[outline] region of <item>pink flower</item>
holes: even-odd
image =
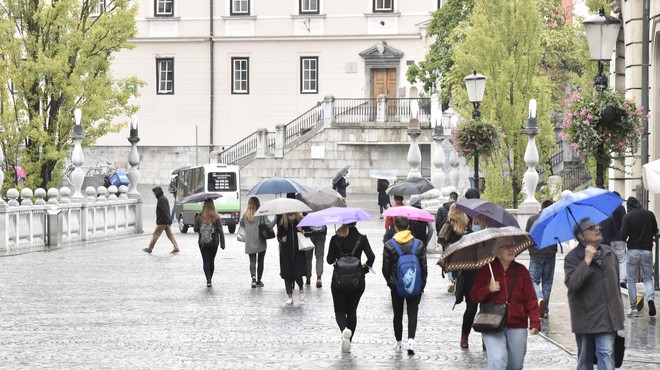
[[[560,134],[559,132],[559,136],[561,140],[565,140],[567,139],[567,135],[565,133],[561,132]]]
[[[583,123],[584,125],[589,126],[590,122],[589,124],[589,120],[584,120]]]
[[[587,113],[586,109],[583,108],[580,112],[580,116],[585,116]]]
[[[588,114],[587,117],[587,119],[591,120],[592,118],[593,120],[593,116],[590,114]]]
[[[645,130],[644,127],[639,127],[638,130],[639,133],[644,133]]]
[[[620,140],[622,141],[619,141],[618,146],[622,149],[624,148],[626,144],[624,140]]]
[[[570,143],[569,146],[572,150],[577,151],[579,147],[576,143]]]

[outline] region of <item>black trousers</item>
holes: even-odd
[[[363,295],[365,288],[364,279],[356,290],[346,290],[338,289],[333,285],[331,289],[333,300],[336,321],[341,333],[346,327],[351,331],[351,341],[355,332],[357,323],[357,308],[362,295]]]
[[[200,246],[200,251],[202,256],[203,262],[203,267],[207,282],[211,282],[214,271],[214,260],[218,250],[218,246],[209,246],[202,248]]]
[[[250,254],[249,253],[250,265],[249,267],[251,276],[256,276],[257,280],[260,281],[262,277],[264,268],[264,259],[266,251]]]
[[[299,277],[298,277],[294,280],[290,280],[284,279],[286,292],[289,295],[293,293],[293,289],[296,284],[298,284],[299,290],[303,290],[303,277],[301,276]]]
[[[462,329],[462,334],[470,334],[474,320],[478,310],[478,304],[472,301],[469,294],[465,295],[466,308],[463,316]]]
[[[395,334],[395,338],[398,342],[402,340],[403,322],[404,300],[406,301],[407,305],[408,327],[408,338],[415,338],[417,323],[418,309],[421,298],[421,294],[415,297],[405,298],[399,296],[396,287],[390,287],[392,300],[392,305],[394,314],[393,321],[393,325]]]

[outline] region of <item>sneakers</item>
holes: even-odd
[[[174,249],[169,253],[172,254],[176,254],[180,252],[180,250],[178,249]]]
[[[638,317],[638,312],[636,308],[633,308],[628,311],[627,315],[633,317]]]
[[[402,341],[398,341],[394,343],[393,350],[396,352],[401,352],[402,350]]]
[[[455,285],[453,282],[449,284],[447,290],[450,293],[454,292],[455,286]]]
[[[409,338],[408,341],[407,350],[407,354],[410,355],[414,355],[414,340],[413,338]]]
[[[343,353],[350,353],[351,343],[350,339],[352,334],[351,330],[347,328],[345,328],[342,333],[341,342],[341,349]]]
[[[143,251],[150,254],[151,253],[153,253],[151,252],[153,251],[148,248],[143,248],[142,251]]]
[[[540,299],[538,303],[540,316],[541,316],[542,318],[545,313],[545,301],[544,299]]]
[[[322,281],[321,279],[317,279],[316,284],[316,288],[322,288]]]
[[[255,277],[252,277],[251,288],[256,288],[257,286],[257,282]]]
[[[656,315],[656,308],[654,302],[654,300],[649,300],[648,302],[648,306],[649,316],[653,316],[652,317]]]
[[[289,297],[286,302],[287,305],[293,305],[293,298],[291,297]]]
[[[208,287],[212,287],[212,285],[211,281],[207,281],[206,286]]]
[[[470,334],[463,333],[461,336],[460,342],[460,346],[462,349],[466,349],[469,347],[468,340],[468,335]]]
[[[625,281],[621,281],[620,283],[620,287],[624,289],[627,289],[627,283]]]
[[[299,290],[300,296],[299,294],[299,299],[300,301],[304,301],[305,297],[305,293],[303,289]]]
[[[264,287],[264,285],[260,280],[256,282],[256,287],[260,287],[258,288]]]

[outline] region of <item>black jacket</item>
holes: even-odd
[[[355,227],[351,227],[347,236],[343,238],[336,235],[332,236],[330,240],[327,257],[326,260],[328,264],[333,265],[337,259],[343,255],[350,255],[354,248],[356,253],[351,254],[361,260],[363,251],[367,258],[366,265],[372,267],[375,260],[375,254],[374,254],[366,236],[359,233],[359,232]],[[363,268],[363,275],[369,271],[368,267]],[[355,248],[359,240],[360,242],[359,246],[355,249]],[[334,278],[332,283],[334,286]]]
[[[396,286],[397,263],[399,258],[398,254],[389,240],[384,245],[382,271],[383,275],[387,282],[387,285],[391,288],[395,288]],[[426,246],[420,240],[420,243],[415,254],[418,257],[420,266],[422,273],[422,291],[423,293],[426,283],[428,274],[426,252]],[[401,251],[405,254],[408,253],[412,250],[413,240],[415,239],[410,239],[407,243],[399,243]]]
[[[533,246],[528,249],[530,258],[540,259],[555,258],[557,251],[557,245],[556,243],[541,249],[537,246]],[[539,217],[540,213],[533,215],[528,219],[526,226],[525,231],[529,232],[533,224]]]
[[[451,202],[447,202],[442,205],[437,211],[435,220],[436,234],[440,234],[439,233],[444,223],[446,222],[449,210],[452,204],[456,202],[452,201]]]
[[[169,202],[165,196],[161,187],[154,187],[152,190],[157,199],[156,214],[156,225],[172,225],[171,211],[170,207]]]
[[[653,212],[640,208],[633,208],[629,206],[628,213],[623,217],[621,233],[620,234],[621,240],[627,241],[627,249],[652,250],[654,236],[657,234],[658,230],[657,222]]]

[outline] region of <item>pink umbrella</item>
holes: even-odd
[[[434,222],[435,219],[433,215],[426,211],[415,207],[409,206],[401,206],[397,207],[390,207],[381,215],[389,217],[404,216],[408,218],[408,219],[427,222]]]
[[[10,169],[14,169],[19,179],[26,179],[27,177],[27,175],[25,171],[19,166],[9,166]]]

